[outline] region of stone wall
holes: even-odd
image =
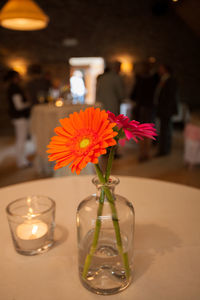
[[[67,64],[69,57],[94,56],[100,56],[106,59],[110,59],[122,56],[127,56],[135,62],[145,59],[150,56],[155,57],[158,62],[164,62],[170,64],[174,70],[179,82],[182,100],[187,102],[194,107],[200,106],[199,86],[200,78],[199,66],[200,50],[200,42],[198,37],[171,8],[167,9],[163,14],[159,16],[152,12],[152,6],[156,0],[142,0],[138,1],[128,0],[123,1],[115,0],[100,0],[92,1],[70,0],[66,1],[58,0],[48,0],[48,6],[46,0],[42,0],[38,3],[50,17],[50,22],[48,27],[44,30],[33,32],[22,32],[7,30],[0,27],[0,64],[6,68],[13,59],[23,59],[29,64],[37,62],[43,65],[45,69],[50,70],[54,77],[67,78],[69,69]],[[5,98],[2,91],[4,88],[2,83],[0,83],[0,114],[5,117],[6,106]],[[78,41],[78,45],[73,47],[67,47],[63,45],[63,40],[67,38],[76,38]],[[5,125],[5,120],[0,122],[1,133],[4,129]]]

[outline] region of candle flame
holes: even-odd
[[[56,106],[58,107],[62,107],[63,105],[63,100],[59,99],[57,99],[55,103]]]
[[[38,226],[36,225],[34,225],[32,229],[32,235],[36,234],[37,230],[38,230]]]
[[[27,209],[29,210],[29,214],[31,214],[32,216],[33,212],[33,209],[31,208]]]

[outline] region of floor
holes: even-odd
[[[149,161],[140,163],[137,158],[138,156],[138,148],[136,144],[130,141],[124,148],[120,148],[121,158],[114,161],[112,172],[113,175],[136,176],[156,179],[178,183],[198,188],[200,188],[200,166],[196,166],[192,168],[188,168],[183,161],[183,150],[184,148],[182,132],[177,130],[174,134],[173,150],[170,156],[155,158],[154,156],[156,152],[156,147],[152,147],[152,157]],[[0,187],[2,187],[18,183],[48,177],[44,175],[38,174],[34,165],[32,167],[24,169],[18,169],[15,162],[14,137],[0,137]],[[34,161],[35,153],[34,145],[29,141],[27,144],[27,151],[30,161]]]

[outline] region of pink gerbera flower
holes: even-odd
[[[109,120],[112,122],[116,123],[119,130],[123,129],[126,138],[122,138],[119,142],[123,145],[124,144],[126,140],[130,140],[132,138],[137,143],[139,139],[142,140],[145,138],[155,139],[154,136],[157,136],[156,131],[156,130],[153,123],[145,123],[141,124],[140,122],[134,120],[130,121],[130,119],[122,114],[115,116],[112,112],[108,111],[107,110]]]

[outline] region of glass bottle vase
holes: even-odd
[[[132,204],[124,197],[115,194],[115,186],[119,183],[119,179],[111,177],[108,183],[104,184],[100,183],[97,176],[92,181],[95,185],[97,189],[97,193],[88,197],[79,204],[77,211],[77,228],[78,244],[79,272],[80,280],[85,287],[94,293],[107,295],[117,293],[125,289],[131,282],[133,274],[133,246],[134,224],[134,210]]]

